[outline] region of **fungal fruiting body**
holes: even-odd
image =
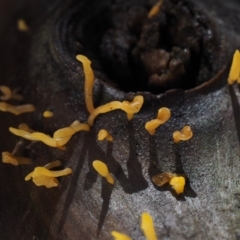
[[[15,91],[12,91],[9,87],[5,86],[1,85],[3,86],[0,86],[0,91],[2,92],[3,96],[0,97],[1,100],[6,101],[11,99],[20,100],[20,101],[23,100],[23,96],[19,94],[16,93],[16,89]]]
[[[185,182],[185,178],[181,176],[176,176],[172,178],[171,179],[169,183],[176,192],[178,194],[180,194],[184,192]]]
[[[161,186],[167,183],[169,183],[175,191],[178,195],[179,194],[184,192],[185,182],[185,178],[183,176],[179,176],[176,174],[169,172],[164,172],[160,174],[158,174],[152,177],[152,180],[157,186]]]
[[[139,96],[135,96],[132,102],[126,101],[121,102],[119,101],[113,101],[109,103],[102,105],[98,107],[89,115],[88,122],[89,125],[92,126],[96,117],[100,114],[101,114],[115,110],[120,109],[126,112],[128,120],[131,120],[133,117],[133,115],[139,112],[143,104],[144,100],[142,96],[138,95]]]
[[[167,183],[169,183],[172,178],[176,176],[177,175],[170,172],[163,172],[163,173],[155,175],[152,177],[152,181],[158,186],[161,186]]]
[[[106,180],[109,182],[107,183],[114,184],[114,180],[112,176],[109,172],[108,168],[106,164],[99,160],[94,160],[92,164],[94,169],[103,177],[107,179]]]
[[[85,75],[85,82],[84,87],[85,101],[87,109],[89,113],[92,113],[94,109],[93,100],[93,95],[92,95],[94,80],[94,75],[93,71],[91,67],[91,62],[86,56],[82,55],[77,55],[76,58],[79,61],[83,64],[83,68]]]
[[[17,166],[23,164],[30,164],[31,162],[29,158],[19,157],[17,157],[8,152],[2,152],[2,162],[5,163],[11,164],[15,166]]]
[[[44,111],[43,116],[43,117],[48,118],[54,117],[53,116],[53,112],[46,110],[48,111]]]
[[[109,132],[107,130],[103,129],[101,129],[98,134],[98,140],[101,141],[105,140],[105,139],[109,141],[113,141],[113,139]]]
[[[186,141],[192,138],[193,134],[193,133],[190,126],[186,126],[180,131],[176,131],[173,133],[173,137],[174,143],[179,143],[181,141]]]
[[[89,131],[90,129],[89,125],[85,124],[81,124],[78,120],[76,120],[68,127],[63,128],[58,130],[54,132],[53,137],[53,138],[48,135],[45,134],[40,132],[31,132],[26,129],[18,129],[10,127],[9,130],[11,133],[29,140],[36,141],[40,141],[51,147],[61,147],[65,145],[71,138],[76,132],[84,130],[85,131]]]
[[[240,85],[240,52],[237,50],[236,50],[233,56],[233,58],[230,71],[229,74],[228,80],[228,84],[233,84],[236,80]]]
[[[111,234],[115,239],[116,240],[131,240],[131,238],[124,234],[120,233],[116,231],[112,231]]]
[[[156,127],[157,128],[161,125],[165,123],[170,119],[171,115],[171,113],[169,109],[165,107],[158,109],[158,113],[157,118],[149,121],[145,124],[145,129],[150,133],[148,134],[154,135],[156,131]]]
[[[157,238],[154,226],[153,220],[150,214],[149,214],[145,212],[143,214],[142,212],[141,221],[141,228],[147,240],[157,240]]]
[[[65,170],[56,171],[48,170],[52,168],[58,166],[62,163],[61,162],[57,160],[42,167],[36,167],[33,172],[29,173],[25,178],[25,181],[32,179],[36,186],[45,186],[46,188],[57,187],[59,184],[59,180],[58,182],[57,177],[68,175],[72,173],[72,170],[69,168],[63,169]]]
[[[0,111],[14,113],[12,114],[18,115],[29,112],[31,112],[35,111],[35,107],[31,104],[20,105],[16,106],[11,105],[5,102],[0,102]]]
[[[148,14],[148,18],[151,18],[156,15],[160,12],[163,1],[162,0],[158,2],[150,9],[150,10]]]
[[[20,19],[17,21],[17,27],[19,31],[25,32],[29,31],[29,28],[25,21],[26,20]]]

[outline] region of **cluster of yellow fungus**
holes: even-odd
[[[6,101],[12,99],[19,100],[19,101],[23,100],[23,96],[17,93],[17,90],[12,91],[9,87],[5,86],[1,85],[3,86],[0,86],[0,91],[2,92],[3,96],[0,96],[0,99],[4,101]]]
[[[8,152],[2,152],[2,162],[5,163],[11,164],[15,166],[21,165],[24,164],[30,164],[31,162],[29,158],[19,157],[15,156]]]
[[[83,64],[83,68],[85,75],[85,83],[84,87],[85,101],[87,109],[89,113],[92,113],[94,109],[93,100],[93,95],[92,93],[94,81],[94,75],[93,71],[91,67],[91,61],[86,57],[82,55],[77,55],[76,58],[79,61]]]
[[[193,134],[193,133],[190,126],[186,126],[180,131],[176,131],[173,133],[173,137],[174,143],[179,143],[181,141],[186,141],[192,138]]]
[[[17,21],[17,27],[19,31],[25,32],[29,31],[29,28],[25,21],[26,20],[20,19]]]
[[[43,116],[43,117],[48,118],[54,117],[53,116],[53,112],[49,111],[44,111]]]
[[[16,106],[11,105],[5,102],[0,102],[0,111],[14,113],[12,114],[18,115],[29,112],[31,112],[35,111],[35,107],[31,104],[20,105]]]
[[[156,15],[160,12],[163,1],[162,0],[158,2],[150,9],[150,10],[148,14],[148,18],[151,18]]]
[[[103,177],[107,179],[106,180],[109,182],[107,183],[114,184],[114,180],[112,176],[109,172],[108,168],[106,164],[99,160],[94,160],[92,164],[94,169]]]
[[[58,159],[57,161],[52,162],[42,167],[36,167],[33,172],[29,173],[25,178],[25,181],[32,179],[36,186],[44,186],[47,188],[57,187],[59,184],[59,180],[58,182],[57,177],[68,175],[72,173],[72,170],[69,168],[67,168],[63,170],[57,171],[53,171],[49,169],[51,169],[57,167],[61,165],[61,163]]]
[[[153,220],[150,214],[146,212],[143,212],[141,216],[141,228],[146,238],[146,240],[157,240],[157,236],[155,231],[154,224]],[[131,240],[131,238],[124,234],[114,231],[112,231],[111,234],[115,239],[116,240]]]
[[[143,98],[142,96],[138,95],[139,96],[135,96],[132,102],[126,101],[121,102],[119,101],[113,101],[111,102],[98,107],[89,115],[88,122],[89,125],[92,126],[96,117],[100,114],[101,114],[115,110],[120,109],[126,112],[128,120],[131,120],[133,117],[133,115],[139,112],[143,104],[144,99]]]
[[[82,124],[77,120],[76,120],[68,127],[63,128],[58,130],[54,132],[53,137],[50,137],[50,136],[40,132],[33,132],[26,128],[25,129],[21,128],[18,129],[10,127],[9,130],[11,133],[29,140],[36,141],[40,141],[52,147],[61,147],[65,145],[71,138],[76,132],[84,130],[85,131],[89,131],[90,129],[89,125],[87,124]],[[27,126],[26,124],[25,127]]]
[[[228,80],[228,84],[233,84],[234,82],[238,82],[236,83],[240,84],[240,54],[239,50],[236,50],[233,57],[231,68],[229,74]]]
[[[165,107],[158,109],[158,113],[157,118],[147,122],[145,125],[145,129],[150,133],[148,134],[154,135],[156,131],[156,127],[157,128],[161,125],[165,123],[170,119],[171,115],[171,113],[169,109]]]
[[[185,182],[185,178],[176,174],[169,172],[163,172],[165,173],[158,174],[152,177],[152,181],[158,186],[161,186],[167,183],[169,183],[176,192],[178,194],[182,193],[184,192]]]
[[[105,139],[109,141],[113,141],[113,138],[107,130],[103,129],[101,129],[98,134],[98,140],[101,141],[105,140]]]

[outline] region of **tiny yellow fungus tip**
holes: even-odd
[[[186,126],[180,131],[176,131],[173,133],[173,137],[174,143],[179,143],[179,141],[186,141],[192,138],[193,137],[193,133],[190,126]]]
[[[31,112],[35,111],[35,107],[31,104],[28,104],[15,106],[8,104],[5,102],[0,102],[0,111],[14,113],[12,114],[18,115],[29,112]]]
[[[48,169],[52,168],[57,167],[62,163],[58,160],[48,164],[43,167],[36,167],[33,172],[29,173],[25,178],[25,181],[32,179],[36,186],[44,186],[47,188],[57,187],[59,184],[59,180],[58,182],[57,177],[64,176],[68,175],[72,173],[72,171],[70,168],[66,168],[62,170],[58,171],[52,171]]]
[[[233,84],[236,80],[239,84],[240,82],[240,52],[237,50],[236,50],[233,56],[233,58],[229,74],[228,80],[228,84]]]
[[[113,141],[113,139],[109,132],[107,130],[103,129],[101,129],[98,134],[98,140],[101,141],[105,140],[106,139],[109,141]]]
[[[96,117],[100,114],[101,114],[115,110],[120,109],[126,112],[128,120],[131,120],[133,117],[133,115],[139,112],[143,104],[144,100],[143,96],[139,95],[137,96],[135,96],[132,102],[126,101],[121,102],[119,101],[113,101],[106,104],[100,106],[95,109],[94,110],[89,116],[88,119],[88,123],[91,127],[92,126]]]
[[[103,177],[107,179],[106,180],[111,184],[114,184],[114,180],[110,173],[109,172],[108,168],[106,164],[99,160],[94,160],[92,164],[94,169]]]
[[[157,240],[156,232],[155,232],[153,220],[150,214],[149,214],[145,212],[143,214],[142,212],[141,221],[141,228],[147,240]]]
[[[164,172],[153,176],[152,179],[152,180],[157,186],[161,186],[167,183],[169,183],[172,178],[176,176],[177,175],[170,172]]]
[[[171,116],[171,112],[169,108],[163,107],[158,110],[158,114],[156,119],[151,120],[147,122],[146,121],[145,128],[149,133],[149,134],[154,135],[156,131],[156,127],[157,128],[161,125],[165,123],[169,120]]]
[[[131,240],[131,238],[124,234],[120,233],[116,231],[112,231],[111,234],[115,239],[116,240]]]
[[[53,112],[46,110],[48,111],[44,111],[43,116],[43,117],[48,118],[54,117],[53,116]]]
[[[17,21],[17,27],[19,31],[25,32],[29,31],[29,28],[25,21],[26,20],[20,19]]]
[[[159,13],[161,9],[161,6],[163,2],[162,0],[158,2],[150,9],[150,10],[148,14],[148,18],[151,18]]]
[[[82,55],[77,55],[76,58],[79,61],[83,64],[83,68],[85,75],[84,93],[85,97],[85,102],[88,112],[91,113],[94,111],[93,99],[93,95],[92,90],[93,92],[94,79],[94,75],[93,71],[91,67],[91,62],[86,56]]]
[[[5,163],[11,164],[15,166],[26,164],[30,164],[31,162],[29,158],[19,157],[17,157],[8,152],[2,152],[2,162]]]
[[[184,192],[185,182],[185,178],[181,176],[177,176],[173,177],[170,181],[170,184],[174,190],[175,190],[177,194],[180,194]]]

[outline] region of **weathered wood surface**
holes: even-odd
[[[97,234],[101,240],[111,239],[110,232],[114,230],[126,233],[134,239],[144,239],[140,226],[140,216],[143,211],[147,211],[153,216],[157,233],[159,239],[240,239],[240,90],[238,86],[230,87],[226,85],[227,74],[224,74],[213,88],[204,88],[191,93],[176,92],[160,98],[145,96],[147,103],[141,112],[129,123],[124,113],[110,113],[99,118],[90,133],[80,133],[73,137],[66,151],[51,149],[40,143],[33,144],[24,152],[30,155],[34,166],[58,159],[63,161],[64,165],[73,168],[73,173],[70,177],[62,178],[60,187],[55,189],[38,188],[31,182],[24,182],[24,177],[33,167],[17,167],[0,164],[0,227],[1,239],[7,240],[14,239],[97,239]],[[38,110],[34,113],[16,117],[9,114],[0,112],[0,151],[11,151],[20,139],[8,133],[8,126],[16,126],[23,121],[31,124],[32,128],[52,133],[55,129],[68,125],[75,119],[86,121],[87,114],[83,99],[83,77],[79,64],[74,60],[74,56],[68,56],[59,46],[56,30],[59,26],[55,24],[56,18],[66,11],[68,5],[67,1],[42,1],[36,2],[30,1],[0,0],[0,83],[15,87],[21,86],[27,102],[35,104]],[[214,1],[210,3],[206,0],[201,3],[201,8],[222,24],[226,42],[226,61],[230,63],[232,51],[239,46],[239,18],[240,4],[236,1]],[[171,171],[184,172],[190,180],[183,197],[176,197],[166,188],[156,189],[149,178],[160,171]],[[162,106],[170,107],[173,113],[171,120],[158,131],[156,136],[150,137],[144,129],[145,122],[155,115],[157,109]],[[95,158],[104,160],[116,177],[116,184],[113,188],[99,178],[91,167],[91,163]],[[95,88],[95,97],[99,103],[115,99],[123,99],[124,95],[104,86],[97,80]],[[182,143],[176,148],[172,142],[171,133],[187,124],[191,125],[195,136],[190,141]],[[99,143],[96,139],[97,131],[103,127],[108,127],[115,140],[113,144]],[[19,33],[16,28],[16,19],[25,17],[31,29],[29,33]],[[54,111],[54,118],[44,120],[40,114],[49,107]]]

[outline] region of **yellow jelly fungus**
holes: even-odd
[[[8,152],[2,152],[2,162],[5,163],[11,164],[17,166],[23,164],[30,164],[31,162],[29,158],[19,157],[17,157]]]
[[[126,112],[128,120],[130,120],[132,119],[134,114],[139,112],[143,104],[144,99],[143,98],[142,96],[138,95],[139,96],[135,96],[132,102],[126,101],[121,102],[117,101],[113,101],[104,105],[98,107],[89,115],[88,122],[89,125],[92,126],[96,117],[100,114],[101,114],[115,110],[120,109]]]
[[[180,194],[184,192],[185,182],[185,178],[181,176],[178,177],[177,176],[173,177],[170,181],[170,184],[174,190],[175,190],[177,194]]]
[[[172,178],[176,176],[177,175],[169,172],[165,172],[160,174],[155,175],[152,177],[152,181],[158,186],[161,186],[167,183],[169,183]]]
[[[159,13],[161,8],[162,2],[163,1],[160,1],[156,3],[151,9],[148,14],[148,18],[151,18]]]
[[[94,109],[93,100],[93,94],[92,94],[94,82],[94,75],[93,71],[91,67],[91,61],[85,56],[81,55],[77,55],[76,58],[79,61],[83,64],[83,68],[85,75],[85,82],[84,86],[85,102],[86,106],[89,113],[92,113]]]
[[[190,126],[185,126],[181,131],[180,133],[180,131],[176,131],[173,133],[173,137],[174,143],[179,143],[179,141],[186,141],[192,138],[193,134],[193,133]]]
[[[147,240],[157,240],[156,232],[155,232],[153,220],[150,214],[149,214],[145,212],[143,214],[142,212],[141,221],[141,228]]]
[[[43,116],[43,117],[48,118],[54,117],[53,116],[53,112],[49,111],[44,111]]]
[[[48,135],[45,134],[40,132],[29,132],[25,127],[25,130],[21,129],[18,129],[10,127],[9,130],[11,133],[29,140],[36,141],[41,141],[47,145],[48,145],[52,147],[61,147],[64,145],[71,139],[72,135],[79,131],[83,130],[85,131],[89,131],[90,129],[89,125],[85,124],[81,124],[78,120],[76,120],[68,127],[60,129],[54,132],[53,137],[53,138]]]
[[[105,140],[106,139],[109,141],[113,141],[113,138],[112,137],[107,130],[103,129],[101,129],[98,134],[98,140],[101,141]]]
[[[21,31],[25,32],[29,30],[29,28],[25,21],[23,19],[19,19],[17,22],[17,27],[19,31]]]
[[[149,121],[145,124],[145,129],[150,133],[148,134],[154,135],[156,131],[156,127],[157,128],[161,125],[168,121],[170,119],[171,115],[171,113],[169,109],[165,107],[158,109],[158,113],[157,118]]]
[[[120,233],[116,231],[112,231],[111,234],[115,239],[116,240],[131,240],[131,238],[124,234]]]
[[[239,84],[240,82],[240,52],[237,50],[236,50],[233,57],[231,68],[229,74],[228,80],[228,84],[233,84],[236,80]]]
[[[0,97],[1,100],[6,101],[10,99],[21,100],[19,101],[23,100],[23,96],[19,94],[16,93],[17,91],[18,90],[12,91],[11,90],[9,87],[5,86],[1,85],[3,86],[0,86],[0,91],[2,92],[3,96]]]
[[[72,170],[69,168],[67,168],[63,170],[57,171],[52,171],[48,169],[59,166],[59,162],[61,161],[55,161],[53,162],[48,164],[43,167],[36,167],[33,172],[29,173],[25,178],[25,181],[32,179],[36,186],[45,186],[46,188],[57,187],[59,184],[57,177],[68,175],[72,173]]]
[[[14,113],[12,114],[19,115],[23,113],[30,112],[31,112],[35,111],[35,107],[31,104],[28,104],[15,106],[8,104],[5,102],[0,102],[0,111]]]
[[[114,180],[110,173],[109,174],[108,166],[107,168],[106,164],[99,160],[94,160],[92,164],[94,169],[103,177],[107,179],[106,180],[111,184],[114,184]]]

